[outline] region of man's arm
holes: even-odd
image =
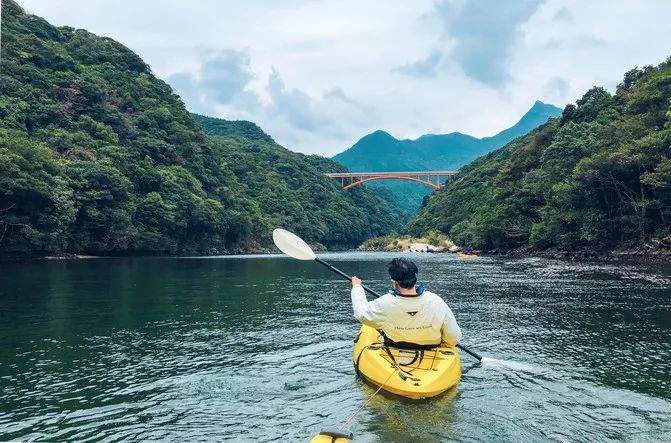
[[[442,341],[450,345],[456,345],[460,341],[462,337],[462,333],[454,315],[449,306],[446,306],[446,312],[444,317],[443,324],[441,329]]]
[[[383,317],[378,305],[377,300],[370,302],[367,301],[365,291],[362,286],[362,281],[356,277],[352,277],[352,284],[351,297],[354,316],[361,323],[372,327],[378,329],[382,326]]]

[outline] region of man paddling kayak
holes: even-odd
[[[422,284],[416,286],[418,268],[412,261],[405,258],[395,258],[387,265],[392,284],[392,291],[368,303],[361,281],[358,277],[352,277],[352,287],[351,296],[354,315],[357,320],[382,332],[386,344],[397,347],[436,346],[442,342],[452,345],[457,344],[463,335],[449,306],[437,295],[424,289]]]

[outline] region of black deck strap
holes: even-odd
[[[383,341],[386,346],[398,349],[413,350],[431,350],[441,346],[442,343],[424,345],[408,342],[401,341],[397,342],[391,339],[385,334],[383,330],[377,329],[378,333],[383,337]]]
[[[414,355],[412,360],[410,362],[406,363],[401,363],[400,360],[401,352],[399,352],[399,365],[402,366],[409,366],[416,362],[418,358],[420,353],[423,353],[423,351],[415,350],[411,350],[399,349],[399,351],[408,351],[406,352],[414,351]]]
[[[420,379],[413,377],[411,373],[401,369],[401,365],[398,363],[390,350],[388,346],[384,346],[385,351],[392,361],[393,365],[398,371],[399,377],[405,381],[407,377],[408,378],[414,381],[420,381]]]
[[[351,431],[347,430],[321,430],[319,434],[320,435],[322,435],[332,437],[332,441],[335,441],[335,439],[340,438],[345,438],[350,440],[353,438],[353,434]]]
[[[419,357],[419,362],[418,360],[417,365],[418,369],[421,365],[422,364],[422,360],[424,360],[424,349],[420,349],[416,352],[415,353],[415,361],[414,359],[411,364],[410,362],[407,366],[408,366],[415,362],[416,359],[417,361],[417,357]]]
[[[404,341],[396,342],[385,336],[385,344],[390,347],[398,349],[411,350],[432,350],[440,346],[441,343],[436,344],[422,345],[409,342],[402,342]]]
[[[413,365],[418,359],[419,355],[420,354],[418,353],[422,351],[416,351],[415,349],[413,358],[410,362],[403,364],[401,364],[399,360],[399,363],[403,366],[409,366]]]
[[[400,368],[395,358],[389,348],[385,342],[384,349],[385,351],[390,358],[394,366],[400,369]]]

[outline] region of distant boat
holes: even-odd
[[[467,254],[462,252],[458,252],[457,254],[459,257],[466,258],[478,258],[479,256],[479,255],[475,253],[475,250],[473,254]]]

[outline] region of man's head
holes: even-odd
[[[417,281],[417,276],[418,268],[411,260],[404,258],[394,258],[388,265],[388,271],[391,278],[396,283],[402,288],[408,289],[413,288]]]

